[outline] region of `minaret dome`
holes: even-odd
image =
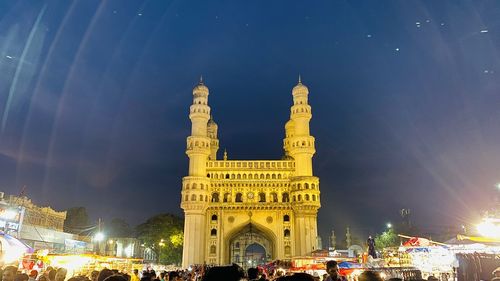
[[[309,93],[308,87],[303,84],[302,84],[300,76],[299,77],[298,84],[293,88],[292,93],[294,96],[297,95],[303,94],[308,95]]]
[[[209,93],[208,87],[207,87],[204,85],[202,77],[200,77],[200,81],[199,82],[193,89],[193,95],[200,94],[204,94],[208,95]]]
[[[212,116],[210,116],[210,118],[207,124],[207,125],[209,128],[213,128],[217,129],[218,127],[218,126],[215,121],[214,121]]]

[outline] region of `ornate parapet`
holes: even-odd
[[[44,207],[38,206],[32,203],[31,199],[25,196],[21,197],[13,196],[11,195],[8,200],[10,204],[20,206],[25,208],[24,224],[44,227],[57,230],[59,231],[63,231],[63,227],[66,216],[66,211],[56,211],[50,207],[46,206]]]

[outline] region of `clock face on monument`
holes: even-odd
[[[254,195],[253,192],[249,192],[247,195],[247,196],[249,199],[253,199]]]

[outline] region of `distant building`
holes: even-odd
[[[0,230],[7,234],[15,237],[19,237],[19,233],[24,215],[24,208],[17,205],[12,205],[7,201],[5,200],[3,192],[0,192]]]
[[[404,208],[400,210],[401,219],[402,225],[405,230],[407,229],[411,229],[412,228],[411,215],[411,210],[409,209]]]
[[[66,215],[66,211],[56,211],[49,207],[43,207],[36,205],[26,196],[12,196],[5,197],[3,192],[0,192],[0,229],[16,237],[28,245],[36,250],[43,249],[47,249],[52,253],[84,253],[92,250],[92,245],[90,242],[90,238],[63,232],[63,226]]]
[[[330,247],[334,249],[336,248],[336,238],[334,230],[333,231],[332,229],[331,234],[329,238],[330,243]]]
[[[316,248],[317,250],[321,250],[323,249],[322,240],[322,239],[319,235],[317,238],[317,244]]]
[[[348,249],[351,245],[351,241],[352,242],[350,229],[348,226],[346,229],[346,246]]]
[[[63,227],[66,216],[66,211],[62,211],[58,212],[49,207],[41,207],[36,205],[32,203],[31,199],[25,196],[19,197],[11,195],[8,199],[8,203],[11,205],[16,205],[24,208],[24,216],[23,223],[27,225],[43,227],[63,232]]]

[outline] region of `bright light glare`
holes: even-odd
[[[500,226],[499,224],[495,224],[495,221],[491,219],[485,219],[483,222],[477,225],[477,229],[478,231],[482,236],[496,238],[500,238]]]
[[[101,241],[105,238],[103,233],[101,232],[99,232],[95,234],[94,239],[96,241]]]
[[[125,248],[124,252],[125,250],[125,253],[126,257],[130,258],[131,257],[133,253],[133,249],[132,244],[130,244]]]
[[[69,255],[67,256],[52,256],[49,258],[50,262],[51,265],[57,267],[62,267],[68,270],[68,275],[72,276],[76,271],[79,271],[86,266],[89,266],[93,259],[92,257],[83,255]]]
[[[16,218],[17,214],[17,212],[12,210],[7,210],[1,214],[1,217],[8,220],[12,220],[12,219]]]
[[[24,249],[20,247],[9,247],[9,249],[4,249],[3,260],[3,261],[5,264],[9,264],[17,261],[21,259],[24,254],[26,253],[26,249]]]
[[[500,190],[500,183],[498,183],[494,186],[496,186],[496,188]]]
[[[392,224],[390,223],[388,223],[386,224],[387,228],[392,228]]]

